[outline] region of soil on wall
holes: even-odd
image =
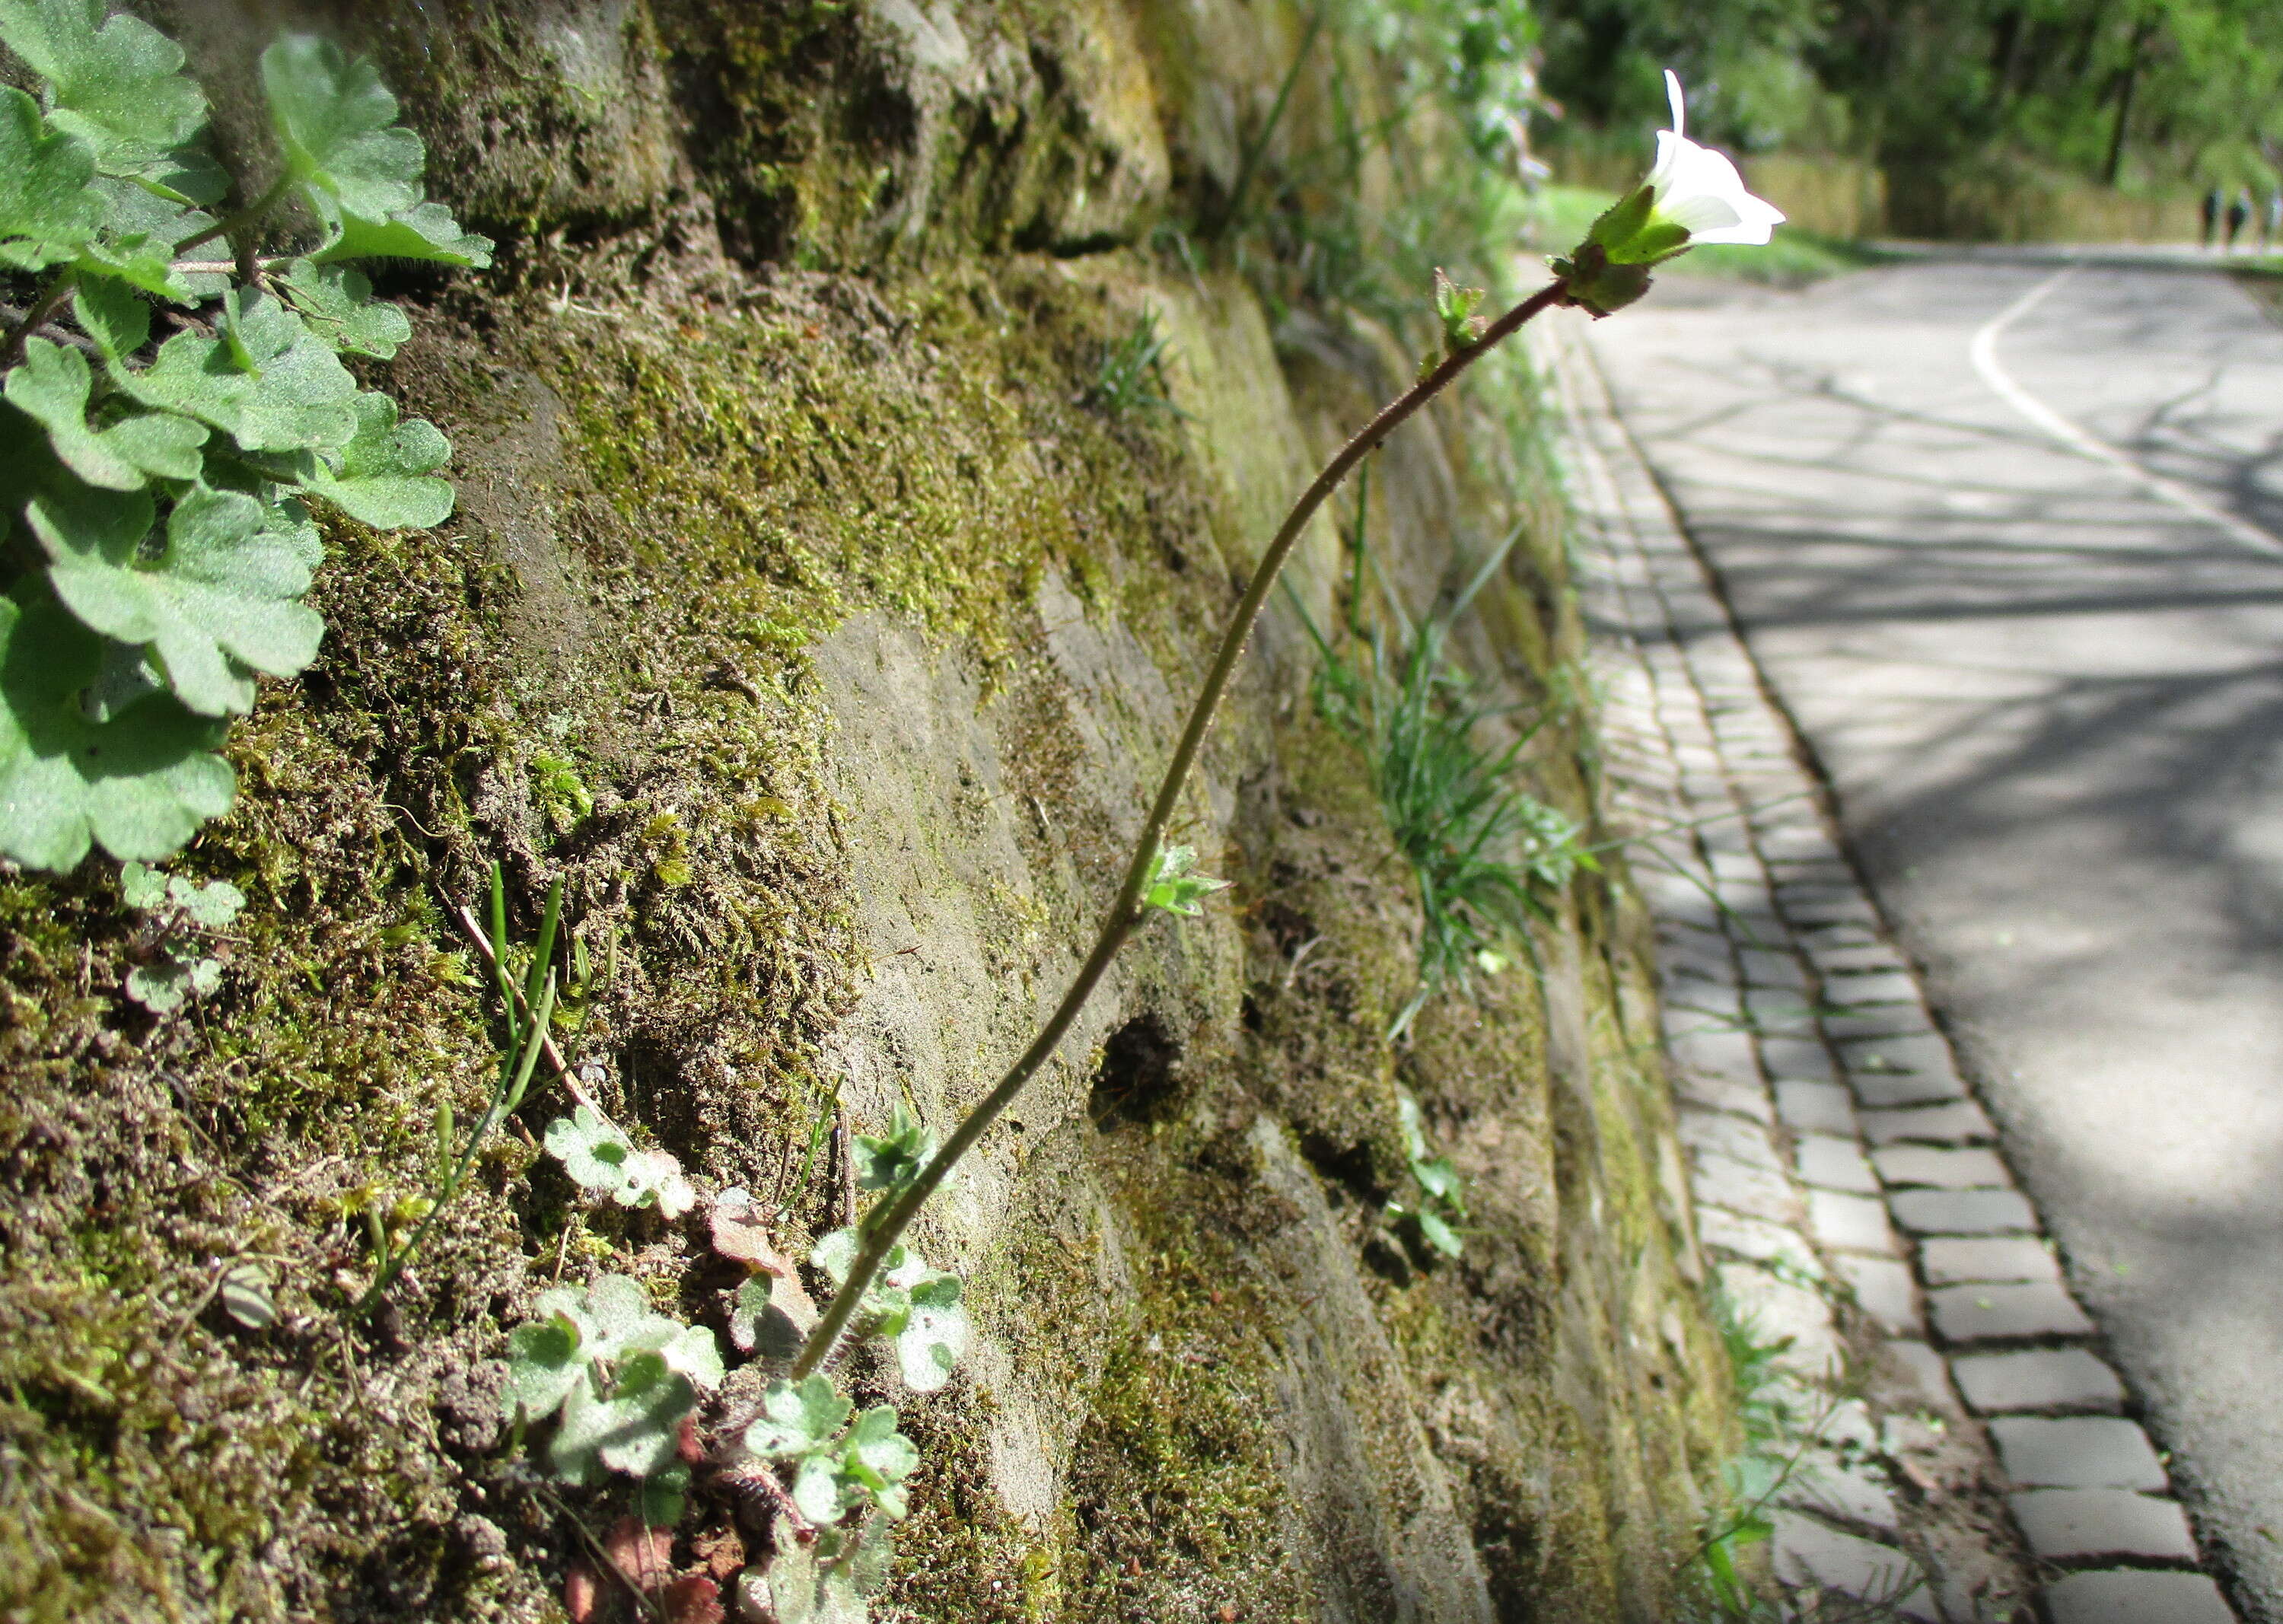
[[[696,1225],[589,1206],[532,1142],[560,1103],[538,1093],[375,1323],[343,1321],[370,1267],[367,1231],[417,1217],[440,1100],[475,1115],[495,1066],[485,991],[453,914],[502,859],[518,936],[554,878],[601,978],[563,1044],[617,1120],[676,1153],[703,1187],[754,1191],[788,1251],[844,1220],[838,1130],[877,1128],[900,1099],[942,1131],[1027,1038],[1075,965],[1243,571],[1313,465],[1414,364],[1385,330],[1352,313],[1262,299],[1227,244],[1205,240],[1307,29],[1304,8],[1265,0],[416,1],[317,6],[150,6],[191,51],[233,151],[259,161],[238,90],[275,27],[318,27],[374,55],[432,151],[432,186],[502,250],[488,273],[390,277],[417,337],[368,376],[452,436],[459,511],[437,532],[385,536],[336,520],[314,599],[330,627],[320,660],[232,732],[240,800],[172,866],[245,892],[217,993],[162,1019],[121,995],[145,942],[107,861],[61,878],[0,871],[0,1615],[17,1620],[556,1618],[568,1565],[620,1501],[547,1486],[501,1422],[503,1334],[551,1282],[627,1271],[684,1319],[721,1325],[729,1286]],[[980,1345],[948,1390],[914,1399],[861,1355],[838,1372],[859,1395],[897,1401],[924,1458],[883,1618],[1656,1620],[1734,1433],[1678,1178],[1638,906],[1617,864],[1572,886],[1526,969],[1429,1003],[1402,1042],[1383,1036],[1414,988],[1418,902],[1357,753],[1315,714],[1300,614],[1285,603],[1261,630],[1184,810],[1180,834],[1236,885],[1201,919],[1146,929],[1049,1068],[918,1228],[928,1257],[964,1275]],[[1544,727],[1527,758],[1538,792],[1590,820],[1594,765],[1555,496],[1516,437],[1534,408],[1519,363],[1493,368],[1376,457],[1372,527],[1392,589],[1422,609],[1518,521],[1527,535],[1466,631],[1475,672]],[[1420,1247],[1383,1214],[1406,1185],[1398,1089],[1466,1176],[1474,1226],[1457,1261]],[[1322,142],[1334,95],[1385,95],[1384,64],[1335,37],[1300,78],[1273,153]],[[1168,336],[1169,410],[1114,411],[1092,386],[1145,311]],[[727,1496],[697,1496],[676,1559],[729,1566],[757,1531]],[[248,1331],[214,1303],[221,1270],[251,1258],[277,1278],[277,1323]],[[1295,600],[1328,625],[1344,559],[1328,520],[1294,565]]]

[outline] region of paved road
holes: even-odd
[[[1925,263],[1860,274],[1793,296],[1666,284],[1593,336],[1626,421],[1724,581],[1756,657],[1835,784],[1847,833],[2000,1123],[2010,1158],[2063,1247],[2072,1282],[2107,1333],[2240,1608],[2263,1624],[2283,1624],[2283,332],[2224,277],[2143,270]]]

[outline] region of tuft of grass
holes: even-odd
[[[1161,413],[1176,417],[1187,417],[1165,392],[1165,364],[1171,336],[1159,331],[1157,311],[1145,308],[1125,336],[1110,347],[1088,397],[1094,403],[1118,417]]]
[[[1882,254],[1860,244],[1788,224],[1779,227],[1772,242],[1765,246],[1716,245],[1691,249],[1658,269],[1658,275],[1710,277],[1794,288],[1883,262]],[[1552,184],[1540,187],[1531,201],[1524,237],[1531,246],[1550,253],[1565,254],[1583,239],[1596,218],[1617,200],[1615,194],[1592,188]]]
[[[1313,692],[1320,714],[1367,757],[1374,788],[1398,847],[1417,877],[1422,917],[1418,990],[1390,1029],[1398,1037],[1437,989],[1467,989],[1476,972],[1501,970],[1516,953],[1530,955],[1532,925],[1554,923],[1548,899],[1564,889],[1580,869],[1599,869],[1573,821],[1510,782],[1517,761],[1548,718],[1541,712],[1501,750],[1479,743],[1480,731],[1516,707],[1477,705],[1469,681],[1447,657],[1448,632],[1518,539],[1519,529],[1497,549],[1448,610],[1410,629],[1397,608],[1394,636],[1383,621],[1364,625],[1360,609],[1369,555],[1364,521],[1367,496],[1360,496],[1350,545],[1352,572],[1347,634],[1336,643],[1301,613],[1320,657]]]

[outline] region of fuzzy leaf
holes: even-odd
[[[129,861],[121,866],[121,879],[122,900],[130,907],[147,912],[156,911],[168,904],[168,876],[141,863]]]
[[[300,317],[268,293],[247,294],[226,337],[207,338],[192,332],[178,333],[162,344],[152,366],[138,372],[112,363],[111,376],[128,394],[145,405],[198,418],[228,433],[246,452],[292,452],[343,448],[356,432],[356,384],[330,345],[310,332]]]
[[[245,895],[238,887],[227,881],[195,882],[177,875],[168,881],[169,901],[181,909],[191,924],[210,930],[222,930],[232,924],[245,904]]]
[[[791,1273],[791,1261],[775,1247],[760,1210],[745,1190],[736,1188],[722,1191],[714,1198],[708,1219],[713,1247],[718,1254],[770,1275],[782,1276]]]
[[[860,1186],[863,1190],[899,1191],[913,1182],[934,1152],[933,1138],[900,1100],[892,1109],[888,1132],[881,1136],[855,1134],[854,1160]]]
[[[516,1327],[510,1336],[508,1361],[510,1380],[503,1394],[503,1408],[511,1419],[519,1406],[534,1421],[551,1416],[588,1369],[588,1358],[580,1328],[566,1315],[558,1313]]]
[[[372,300],[370,281],[357,269],[299,259],[288,267],[282,282],[286,295],[319,332],[330,336],[341,349],[388,359],[412,334],[409,321],[396,305]]]
[[[320,263],[371,258],[430,262],[457,267],[482,269],[492,264],[493,240],[479,234],[464,232],[448,209],[435,202],[424,202],[379,221],[368,220],[351,212],[334,223],[335,236],[308,257]]]
[[[182,480],[197,479],[203,465],[200,451],[209,432],[203,426],[171,413],[135,414],[101,430],[90,426],[86,413],[92,386],[90,369],[81,352],[35,337],[27,341],[23,363],[8,372],[4,389],[8,401],[44,426],[56,456],[89,484],[121,491],[139,490],[153,476]]]
[[[163,958],[149,964],[136,966],[129,971],[124,980],[124,989],[129,996],[155,1014],[167,1014],[180,1007],[192,991],[191,967],[169,958]],[[210,964],[214,961],[201,961]]]
[[[1450,1257],[1456,1258],[1463,1253],[1463,1241],[1443,1218],[1431,1212],[1422,1211],[1414,1214],[1423,1236],[1437,1250]]]
[[[1142,906],[1193,917],[1203,912],[1198,904],[1203,897],[1227,887],[1229,883],[1189,872],[1197,855],[1193,848],[1183,844],[1160,847],[1142,894]]]
[[[198,489],[177,503],[168,520],[166,545],[154,559],[141,556],[149,524],[149,502],[54,481],[28,507],[27,519],[52,558],[51,578],[58,597],[90,627],[122,643],[151,644],[175,696],[194,710],[212,715],[250,710],[255,693],[251,670],[281,677],[296,674],[314,659],[323,630],[321,617],[297,601],[309,586],[309,568],[290,546],[263,530],[261,504],[239,493]]]
[[[543,1141],[546,1151],[564,1164],[566,1172],[581,1188],[615,1196],[628,1188],[630,1181],[626,1164],[633,1152],[631,1142],[615,1127],[588,1106],[580,1105],[571,1118],[558,1119],[548,1126]]]
[[[93,236],[101,220],[103,199],[89,185],[95,175],[95,152],[82,139],[49,127],[33,99],[19,90],[0,86],[0,262],[29,271],[71,257],[75,249]]]
[[[176,245],[214,223],[212,216],[175,200],[156,195],[143,183],[99,176],[91,187],[103,201],[100,226],[94,237],[82,246],[77,258],[82,275],[122,279],[144,291],[188,305],[228,288],[228,277],[208,273],[183,273],[174,269]]]
[[[811,1375],[797,1384],[782,1380],[773,1383],[764,1394],[761,1413],[745,1430],[742,1441],[746,1451],[767,1459],[806,1456],[830,1446],[850,1417],[852,1407],[825,1376]]]
[[[150,306],[128,285],[109,278],[96,277],[82,280],[74,289],[74,298],[80,325],[90,334],[107,360],[119,361],[137,350],[148,340],[151,324]]]
[[[838,1286],[845,1283],[849,1271],[861,1250],[861,1243],[855,1230],[850,1228],[843,1228],[830,1232],[820,1238],[812,1250],[809,1261]]]
[[[395,126],[397,105],[368,58],[349,59],[336,44],[310,35],[286,35],[264,50],[260,64],[261,80],[290,174],[316,192],[321,209],[327,205],[376,221],[419,202],[425,152],[417,134]]]
[[[814,1323],[818,1313],[806,1293],[790,1275],[780,1277],[763,1275],[751,1277],[741,1284],[732,1302],[729,1323],[732,1343],[741,1351],[766,1360],[789,1360],[796,1355],[803,1338]]]
[[[666,1367],[700,1390],[710,1391],[720,1386],[726,1372],[718,1341],[711,1330],[701,1325],[682,1328],[677,1335],[658,1352]]]
[[[0,0],[0,38],[50,84],[52,97],[51,123],[89,142],[105,174],[136,176],[161,165],[200,131],[206,118],[206,99],[196,84],[182,74],[185,56],[179,47],[145,22],[124,12],[105,18],[105,0]]]
[[[623,1397],[598,1398],[588,1382],[573,1383],[563,1405],[562,1420],[549,1449],[550,1462],[566,1482],[591,1483],[598,1465],[641,1478],[650,1476],[674,1464],[681,1420],[694,1409],[697,1397],[690,1382],[669,1372]]]
[[[65,872],[76,865],[94,839],[118,858],[155,859],[171,855],[206,820],[228,812],[234,797],[234,774],[214,751],[221,730],[166,695],[148,695],[99,721],[90,719],[81,699],[105,667],[105,644],[51,599],[25,585],[12,599],[0,599],[0,853],[27,866]]]
[[[811,1522],[823,1526],[838,1520],[845,1506],[842,1480],[837,1462],[826,1456],[813,1455],[802,1459],[790,1494],[796,1507]]]

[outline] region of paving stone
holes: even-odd
[[[1805,937],[1803,944],[1819,972],[1828,978],[1866,972],[1907,972],[1907,963],[1893,947],[1872,933],[1849,929],[1816,932]]]
[[[1897,1004],[1917,1008],[1921,1004],[1917,981],[1905,970],[1882,966],[1870,972],[1835,973],[1826,968],[1825,1001],[1835,1007]]]
[[[1894,1258],[1844,1254],[1834,1258],[1834,1268],[1849,1284],[1859,1307],[1889,1334],[1906,1337],[1924,1335],[1924,1325],[1918,1305],[1915,1283],[1907,1265]]]
[[[1786,1078],[1772,1085],[1779,1120],[1797,1133],[1835,1135],[1851,1139],[1854,1133],[1856,1114],[1851,1095],[1840,1084]]]
[[[1754,987],[1747,988],[1744,1003],[1749,1027],[1765,1037],[1812,1037],[1815,1030],[1814,1008],[1804,992],[1788,988]]]
[[[1737,957],[1743,979],[1750,986],[1804,991],[1808,984],[1806,971],[1794,954],[1781,949],[1748,949],[1738,952]]]
[[[1679,1140],[1694,1151],[1722,1156],[1777,1173],[1783,1172],[1784,1162],[1766,1126],[1726,1113],[1685,1106],[1676,1113],[1676,1126]]]
[[[2035,1556],[2053,1562],[2109,1558],[2195,1562],[2199,1554],[2182,1508],[2176,1501],[2114,1489],[2040,1489],[2009,1495],[2008,1503]]]
[[[1891,1493],[1878,1474],[1865,1467],[1848,1465],[1835,1454],[1827,1450],[1804,1451],[1778,1500],[1778,1503],[1839,1521],[1891,1534],[1897,1532],[1899,1523]]]
[[[1936,1329],[1946,1341],[1955,1343],[2091,1335],[2095,1327],[2063,1287],[2047,1283],[2013,1284],[1978,1284],[1941,1287],[1928,1292],[1928,1304]]]
[[[1678,1098],[1718,1110],[1747,1115],[1766,1123],[1775,1120],[1770,1096],[1757,1076],[1745,1077],[1722,1073],[1696,1073],[1675,1067],[1671,1079]]]
[[[1911,1558],[1897,1550],[1844,1533],[1806,1513],[1780,1508],[1772,1514],[1773,1554],[1778,1578],[1789,1586],[1833,1589],[1851,1597],[1893,1599],[1896,1616],[1914,1620],[1936,1620],[1938,1617],[1923,1573]]]
[[[1804,1236],[1792,1227],[1703,1206],[1695,1214],[1698,1238],[1704,1246],[1761,1263],[1773,1264],[1805,1278],[1821,1278],[1824,1270]]]
[[[2111,1366],[2084,1348],[2066,1348],[1983,1355],[1960,1355],[1952,1361],[1952,1375],[1969,1405],[1985,1414],[2040,1410],[2118,1410],[2125,1395],[2120,1378]]]
[[[1944,1191],[1916,1190],[1899,1191],[1890,1198],[1889,1207],[1897,1223],[1913,1235],[1980,1235],[2035,1231],[2038,1227],[2034,1212],[2026,1198],[2014,1191]]]
[[[1732,949],[1724,936],[1717,932],[1674,927],[1660,912],[1657,957],[1661,967],[1734,985],[1739,978]]]
[[[1952,1408],[1956,1401],[1950,1385],[1951,1362],[1925,1341],[1911,1338],[1897,1338],[1884,1342],[1882,1351],[1905,1372],[1920,1396],[1930,1406],[1945,1409]]]
[[[1684,1071],[1729,1077],[1759,1085],[1760,1073],[1756,1045],[1749,1034],[1738,1030],[1716,1027],[1701,1019],[1670,1035],[1668,1041],[1673,1060]]]
[[[1794,894],[1779,898],[1785,914],[1795,925],[1811,926],[1851,924],[1874,928],[1878,922],[1878,915],[1868,901],[1851,886],[1841,891],[1804,895]]]
[[[1891,1255],[1898,1249],[1884,1202],[1877,1198],[1856,1195],[1824,1189],[1810,1189],[1806,1193],[1810,1230],[1819,1243],[1827,1250]]]
[[[1905,1037],[1851,1039],[1837,1045],[1841,1058],[1850,1071],[1873,1074],[1910,1074],[1954,1078],[1955,1064],[1944,1039],[1931,1031]]]
[[[1842,1010],[1827,1006],[1819,1023],[1826,1035],[1835,1042],[1870,1039],[1897,1039],[1928,1034],[1934,1030],[1929,1018],[1914,1003],[1851,1006]]]
[[[1814,1038],[1775,1036],[1763,1040],[1760,1051],[1769,1077],[1836,1082],[1840,1074],[1826,1046]]]
[[[2030,1235],[1986,1238],[1936,1238],[1921,1242],[1919,1264],[1929,1285],[1944,1285],[1971,1282],[2061,1282],[2059,1263],[2043,1240]]]
[[[1795,1164],[1800,1179],[1807,1184],[1859,1194],[1878,1195],[1882,1191],[1879,1177],[1851,1136],[1843,1137],[1829,1134],[1804,1134],[1794,1143]],[[1779,1094],[1779,1114],[1782,1113],[1782,1096]]]
[[[2042,1595],[2053,1624],[2235,1624],[2234,1615],[2211,1579],[2202,1574],[2132,1571],[2075,1573],[2046,1588]]]
[[[1800,1206],[1788,1179],[1781,1173],[1720,1155],[1698,1152],[1695,1156],[1691,1186],[1698,1203],[1778,1222],[1796,1222]]]
[[[1843,1369],[1844,1355],[1828,1304],[1820,1293],[1783,1278],[1754,1263],[1724,1262],[1716,1266],[1717,1279],[1731,1302],[1755,1319],[1761,1335],[1771,1340],[1790,1339],[1788,1346],[1773,1358],[1773,1364],[1814,1381],[1827,1378]]]
[[[2128,1420],[2103,1417],[2044,1418],[2002,1416],[1987,1424],[2008,1477],[2020,1487],[2111,1487],[2162,1492],[2167,1487],[2165,1472],[2142,1428]]]
[[[1890,1186],[1921,1186],[1952,1190],[2007,1188],[2012,1182],[2006,1168],[1993,1151],[1984,1148],[1949,1148],[1912,1144],[1883,1147],[1874,1151],[1872,1158],[1881,1178]]]
[[[1913,1142],[1952,1144],[1997,1141],[1997,1133],[1985,1113],[1972,1100],[1960,1100],[1910,1108],[1867,1110],[1860,1113],[1859,1123],[1864,1137],[1874,1145]]]

